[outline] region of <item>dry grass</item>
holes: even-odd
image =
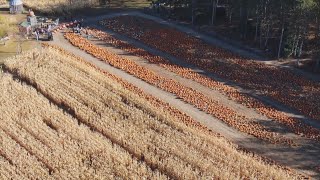
[[[90,10],[86,9],[86,11],[90,11],[92,13],[91,11],[104,11],[101,8],[95,9],[97,7],[104,7],[99,4],[99,0],[71,0],[72,3],[70,5],[70,0],[52,0],[48,1],[44,0],[24,0],[24,4],[31,8],[35,9],[42,12],[53,14],[69,14],[74,13],[74,10],[80,9],[88,7],[89,8],[94,8]],[[109,9],[113,9],[124,8],[137,9],[147,7],[151,4],[148,0],[111,0],[111,3],[106,5]],[[85,12],[88,13],[90,12]]]
[[[100,0],[49,0],[51,1],[43,0],[36,0],[38,1],[32,0],[24,0],[24,4],[33,9],[43,12],[50,13],[65,14],[72,13],[72,11],[81,8],[88,7],[92,7],[98,5],[99,1]],[[69,3],[72,2],[71,4]]]
[[[1,126],[0,130],[1,138],[0,157],[1,163],[6,163],[5,168],[14,171],[13,175],[21,175],[33,179],[62,179],[60,178],[74,179],[78,178],[91,179],[99,177],[124,177],[129,176],[137,178],[141,176],[151,177],[158,172],[153,172],[135,159],[133,159],[129,153],[100,134],[92,131],[87,127],[78,125],[77,120],[66,114],[56,106],[50,104],[46,98],[38,94],[37,90],[13,80],[11,75],[5,75],[1,77],[1,91],[2,95],[1,116]],[[118,165],[114,167],[109,166],[110,162]],[[5,174],[6,170],[0,173]],[[10,174],[7,178],[13,177]],[[7,107],[11,107],[9,112]]]
[[[71,179],[92,179],[113,178],[117,177],[125,179],[164,179],[168,178],[187,179],[206,179],[210,178],[231,179],[295,179],[296,177],[274,166],[268,165],[254,158],[239,152],[224,139],[202,133],[179,122],[165,112],[153,106],[138,96],[124,89],[121,85],[105,76],[97,70],[82,63],[71,57],[67,57],[54,49],[48,48],[41,52],[33,50],[20,56],[7,59],[5,63],[5,72],[0,77],[1,88],[0,125],[0,174],[1,179],[14,178],[21,179],[25,178],[52,179],[66,178]]]

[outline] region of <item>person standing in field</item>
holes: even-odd
[[[27,35],[26,33],[27,37],[31,35],[32,35],[32,30],[31,25],[29,25],[26,27]]]
[[[88,41],[89,39],[89,35],[90,37],[89,32],[87,28],[85,32],[87,39]]]
[[[52,30],[52,26],[53,25],[49,24],[47,30],[47,32],[51,32]]]
[[[81,21],[78,22],[78,23],[80,30],[83,26],[83,24],[84,20],[82,18]]]
[[[39,38],[39,30],[37,29],[35,31],[36,39],[38,42]]]

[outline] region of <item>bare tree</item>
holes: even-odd
[[[212,0],[212,14],[211,25],[213,25],[216,20],[217,7],[219,2],[219,0]]]

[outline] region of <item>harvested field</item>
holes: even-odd
[[[0,76],[1,106],[0,143],[0,171],[1,179],[59,179],[63,178],[72,179],[94,179],[109,178],[138,179],[142,178],[153,179],[190,179],[209,178],[232,179],[293,179],[300,178],[294,173],[285,171],[278,167],[266,164],[249,155],[238,152],[235,147],[222,138],[202,132],[186,126],[163,110],[153,106],[147,101],[127,90],[121,85],[96,69],[71,56],[63,55],[62,51],[50,48],[40,51],[36,50],[5,60],[4,71]]]
[[[125,35],[135,39],[139,40],[148,45],[168,53],[200,68],[213,73],[226,80],[234,82],[249,90],[256,90],[261,94],[270,97],[270,98],[296,110],[308,117],[318,120],[320,119],[319,101],[320,85],[295,74],[292,71],[267,65],[247,59],[231,53],[220,48],[212,46],[194,37],[190,36],[185,33],[176,30],[172,28],[163,26],[156,22],[139,17],[131,16],[123,16],[104,20],[100,23],[114,31]],[[279,119],[284,119],[282,116],[267,109],[263,108],[261,112]],[[253,107],[261,106],[250,101],[250,99],[246,103]],[[246,98],[236,97],[237,100],[246,101]],[[288,120],[291,125],[293,120]],[[308,130],[304,130],[306,133]]]

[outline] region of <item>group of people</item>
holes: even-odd
[[[39,41],[41,35],[47,34],[48,40],[53,40],[53,35],[52,30],[53,32],[54,27],[58,25],[58,19],[55,21],[51,23],[47,23],[46,21],[39,23],[32,9],[29,9],[29,12],[27,16],[27,22],[30,24],[26,27],[27,33],[26,32],[27,38],[32,34],[33,35],[34,35],[36,40]]]
[[[73,24],[72,28],[74,33],[81,33],[82,27],[83,29],[83,19],[80,21],[75,20],[73,23]]]
[[[52,30],[53,32],[54,25],[42,25],[42,23],[39,27],[35,28],[32,32],[35,36],[36,40],[39,41],[41,35],[47,34],[48,36],[48,40],[53,40],[53,35]],[[78,34],[84,33],[86,36],[88,40],[90,35],[86,29],[83,29],[83,19],[79,20],[74,20],[69,27],[70,28],[72,29],[73,33],[80,33]]]
[[[48,40],[53,40],[52,27],[51,25],[46,26],[48,27],[43,27],[39,26],[41,27],[35,29],[34,31],[35,37],[36,35],[36,39],[38,42],[40,35],[47,34],[48,38]]]
[[[89,39],[90,35],[88,30],[83,28],[83,19],[80,20],[82,21],[78,21],[76,20],[73,22],[72,31],[73,29],[73,33],[77,33],[80,34],[84,33],[87,39]]]

